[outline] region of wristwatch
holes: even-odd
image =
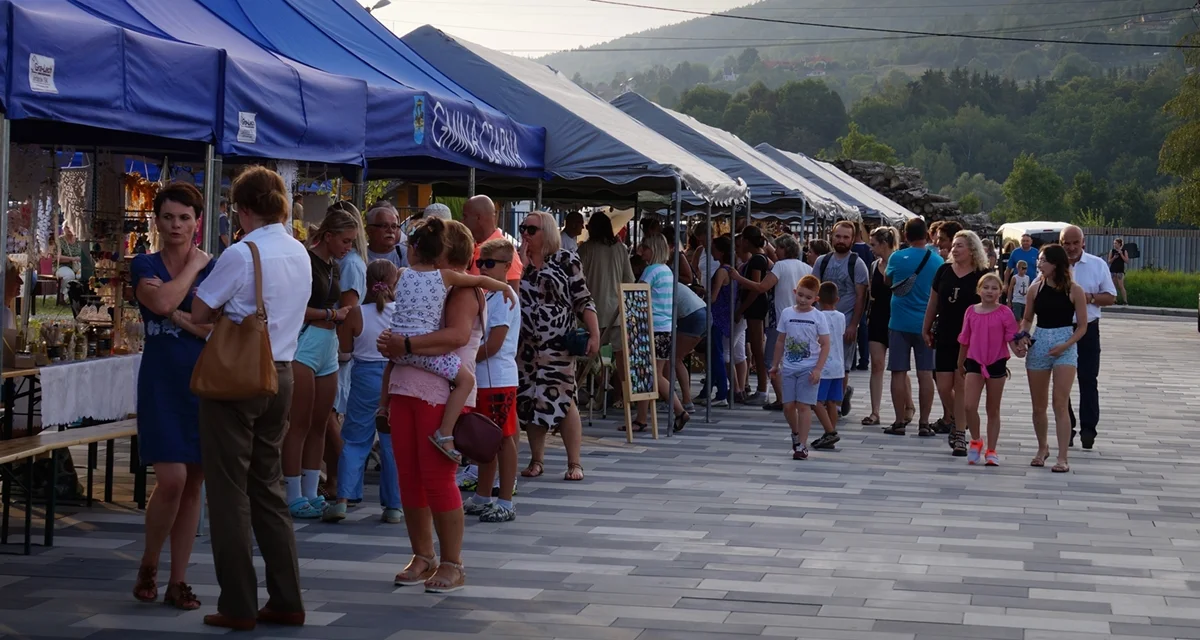
[[[1089,292],[1087,300],[1087,303],[1091,305],[1095,305],[1095,295],[1090,293]]]

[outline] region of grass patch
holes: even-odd
[[[1136,306],[1166,308],[1197,309],[1198,299],[1200,292],[1200,274],[1171,272],[1154,269],[1140,269],[1125,273],[1125,286],[1132,302]]]

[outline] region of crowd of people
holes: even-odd
[[[1049,455],[1047,411],[1053,405],[1058,449],[1054,471],[1066,471],[1076,421],[1068,396],[1079,372],[1081,444],[1093,447],[1098,423],[1099,314],[1116,297],[1107,262],[1085,253],[1083,231],[1069,226],[1058,243],[1035,249],[1027,242],[1007,267],[977,235],[951,222],[909,221],[903,230],[838,221],[826,239],[800,240],[788,230],[772,233],[740,220],[729,235],[695,224],[677,247],[675,229],[644,220],[635,242],[604,213],[566,215],[562,229],[552,214],[534,211],[521,222],[516,245],[498,228],[495,204],[484,195],[470,198],[457,222],[444,205],[433,205],[414,223],[384,201],[361,213],[348,202],[335,202],[304,245],[284,225],[293,206],[278,173],[252,166],[235,179],[228,193],[235,238],[217,258],[197,249],[194,239],[204,200],[193,185],[172,182],[160,191],[153,208],[162,248],[133,260],[132,279],[147,335],[137,390],[141,459],[155,468],[156,486],[146,511],[146,543],[133,592],[139,601],[158,601],[158,559],[169,538],[171,567],[163,602],[188,611],[201,605],[185,578],[205,484],[211,513],[211,542],[220,593],[217,613],[203,618],[211,626],[248,630],[258,623],[303,625],[293,520],[342,521],[364,498],[364,477],[373,460],[380,470],[380,521],[404,525],[414,554],[393,583],[447,594],[466,585],[462,553],[465,516],[498,523],[515,520],[520,431],[526,432],[530,456],[521,478],[543,476],[549,434],[561,435],[567,461],[563,481],[583,481],[577,365],[607,345],[621,351],[620,285],[649,283],[659,393],[682,432],[699,404],[723,408],[737,403],[783,411],[792,432],[793,459],[837,448],[839,422],[851,411],[850,369],[870,369],[870,411],[861,424],[880,425],[885,370],[896,418],[883,431],[901,437],[915,417],[920,437],[946,434],[953,453],[975,464],[999,465],[1000,403],[1012,354],[1025,359],[1039,449],[1032,466],[1044,466]],[[265,316],[278,378],[278,394],[239,401],[196,399],[188,385],[212,325],[221,314],[236,322],[256,313]],[[454,426],[464,410],[483,414],[503,430],[497,459],[474,467],[455,449]],[[251,544],[256,539],[266,567],[268,602],[259,609]],[[701,387],[693,394],[691,362],[705,354],[704,340],[712,346]],[[630,429],[645,429],[649,403],[640,403]],[[934,389],[941,400],[942,416],[932,422]],[[908,371],[915,367],[918,392],[914,402]],[[809,442],[813,414],[822,432]],[[986,435],[978,412],[985,392]],[[671,366],[680,388],[670,389]]]

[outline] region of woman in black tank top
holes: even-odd
[[[1071,280],[1068,256],[1060,245],[1054,244],[1043,247],[1038,269],[1041,275],[1028,289],[1025,315],[1021,323],[1022,331],[1027,333],[1036,322],[1036,332],[1032,338],[1027,337],[1022,340],[1030,388],[1034,427],[1040,447],[1030,466],[1043,467],[1049,455],[1047,410],[1051,400],[1051,381],[1053,385],[1052,398],[1059,451],[1057,461],[1052,470],[1060,473],[1069,471],[1068,450],[1071,434],[1069,411],[1070,393],[1075,379],[1078,359],[1077,343],[1087,331],[1086,296],[1080,286]]]
[[[882,225],[872,231],[869,238],[872,253],[876,258],[869,271],[869,308],[867,312],[867,329],[869,346],[871,413],[861,421],[865,425],[880,425],[880,410],[888,347],[888,324],[890,319],[892,292],[885,279],[887,263],[896,246],[897,234],[895,229]],[[905,397],[909,399],[909,405],[905,410],[906,420],[911,420],[916,410],[911,406],[911,389],[906,389]],[[909,380],[905,376],[904,383],[907,387]]]

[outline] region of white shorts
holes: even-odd
[[[733,343],[731,349],[725,353],[725,362],[728,363],[732,354],[735,363],[739,364],[747,361],[746,339],[747,331],[747,322],[744,317],[742,320],[734,325],[732,333]]]

